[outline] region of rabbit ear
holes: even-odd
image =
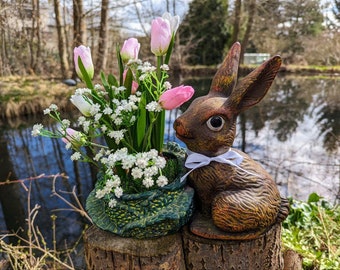
[[[209,94],[212,95],[221,95],[227,97],[230,95],[237,82],[237,78],[239,63],[241,47],[240,42],[235,42],[229,51],[222,64],[219,68],[214,77],[211,86]]]
[[[226,106],[230,106],[235,109],[238,113],[243,111],[255,105],[262,100],[268,91],[274,79],[280,68],[282,60],[280,56],[275,56],[265,62],[241,80],[231,94],[226,103]]]

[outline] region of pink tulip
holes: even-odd
[[[166,12],[162,15],[163,20],[164,19],[165,19],[169,21],[172,34],[175,35],[179,26],[180,17],[178,15],[172,16],[170,13]]]
[[[94,75],[94,68],[91,55],[91,51],[90,48],[83,45],[78,46],[80,47],[75,47],[74,50],[74,61],[76,72],[79,78],[83,80],[83,76],[79,68],[78,63],[78,57],[80,57],[85,68],[90,78],[92,79]]]
[[[156,17],[152,22],[151,29],[151,50],[156,56],[160,56],[165,55],[169,47],[172,37],[172,33],[170,24],[169,20],[160,17]]]
[[[122,47],[120,52],[123,62],[127,63],[130,59],[137,60],[140,48],[140,44],[136,38],[129,38],[129,39],[124,41],[123,47]]]
[[[135,94],[139,86],[139,84],[137,82],[133,81],[132,80],[131,94]],[[124,81],[125,81],[127,70],[125,70],[123,74],[123,77]]]
[[[190,86],[185,86],[181,85],[181,86],[176,87],[166,91],[160,96],[159,102],[162,107],[166,110],[171,110],[176,108],[180,106],[187,101],[192,97],[194,93],[194,89]]]

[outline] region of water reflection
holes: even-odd
[[[62,141],[39,137],[31,137],[32,125],[43,120],[32,117],[25,119],[17,119],[13,122],[2,122],[0,137],[1,164],[0,175],[0,181],[31,178],[34,179],[15,184],[0,185],[0,194],[2,210],[0,218],[0,234],[9,231],[13,231],[17,232],[19,228],[26,228],[26,222],[28,206],[32,209],[37,204],[41,205],[38,216],[36,219],[36,224],[39,228],[47,243],[51,245],[53,238],[52,228],[53,224],[51,217],[53,214],[57,216],[55,226],[57,246],[60,248],[65,248],[72,245],[78,238],[86,223],[86,220],[82,218],[76,213],[72,211],[65,211],[59,212],[58,209],[71,209],[66,203],[52,195],[53,179],[53,175],[62,173],[69,177],[58,177],[55,182],[56,191],[63,191],[63,197],[74,204],[74,199],[71,193],[75,186],[80,201],[84,203],[88,193],[92,190],[93,184],[90,168],[84,163],[70,161],[71,152],[66,150]],[[44,177],[37,177],[43,174],[47,175]],[[46,125],[52,125],[49,123],[43,123]]]
[[[241,115],[238,125],[238,132],[235,142],[235,147],[242,148],[255,159],[259,161],[271,174],[279,185],[282,193],[287,196],[292,196],[298,199],[306,199],[311,192],[317,192],[333,202],[339,196],[340,168],[339,154],[340,144],[340,104],[340,82],[339,78],[278,77],[265,99],[257,106]],[[23,179],[40,175],[54,175],[58,173],[64,173],[68,178],[58,178],[56,182],[56,189],[71,193],[74,186],[82,204],[93,186],[94,174],[87,164],[70,161],[71,152],[66,150],[61,141],[40,137],[31,137],[31,131],[33,124],[44,121],[32,117],[25,119],[18,119],[6,122],[0,122],[0,151],[1,155],[0,180]],[[70,246],[77,240],[86,223],[85,219],[72,211],[52,212],[58,209],[70,208],[64,202],[55,197],[51,197],[52,183],[52,176],[24,182],[26,187],[31,183],[30,205],[40,204],[42,208],[37,219],[37,224],[49,244],[52,240],[52,214],[57,214],[56,226],[57,238],[59,247],[65,247],[65,240]],[[22,185],[15,184],[11,185],[0,185],[0,198],[2,210],[0,214],[0,234],[10,229],[16,230],[20,227],[25,227],[28,193]],[[209,88],[211,79],[187,80],[182,83],[193,85],[197,91],[196,95],[202,94]],[[171,124],[180,112],[175,111],[168,115],[166,135],[166,140],[176,140]],[[74,203],[74,200],[69,193],[63,193],[64,197]]]

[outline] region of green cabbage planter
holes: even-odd
[[[111,198],[107,198],[97,199],[95,196],[96,192],[96,188],[89,194],[86,204],[86,209],[94,224],[98,227],[103,230],[109,231],[120,236],[141,239],[158,237],[177,232],[180,228],[188,222],[193,212],[193,200],[194,190],[185,185],[185,181],[180,182],[180,179],[183,174],[180,169],[175,179],[169,185],[157,189],[135,194],[125,194],[118,200],[117,198],[117,205],[112,209],[108,205]],[[171,145],[167,147],[166,151],[171,154],[181,162],[183,158],[183,149]]]

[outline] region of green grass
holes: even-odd
[[[308,270],[320,269],[331,270],[340,269],[340,206],[338,205],[334,206],[324,200],[315,193],[311,193],[307,202],[291,200],[291,209],[289,215],[283,224],[282,240],[285,248],[294,250],[303,256],[303,269]]]

